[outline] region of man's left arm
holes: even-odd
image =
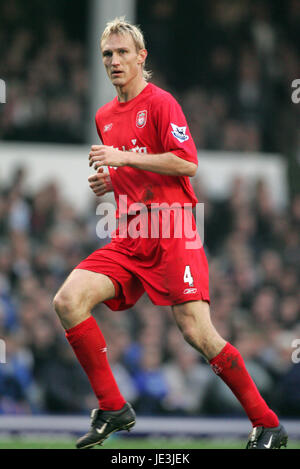
[[[124,152],[105,145],[93,145],[89,154],[89,165],[94,167],[95,170],[103,166],[107,166],[118,167],[127,166],[143,170],[171,176],[185,176],[192,177],[196,174],[197,166],[195,163],[191,162],[177,156],[173,152],[168,152],[160,154],[145,154],[133,152]]]

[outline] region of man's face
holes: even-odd
[[[147,54],[146,50],[142,49],[141,51],[137,52],[134,42],[130,34],[111,34],[106,40],[102,42],[101,46],[103,62],[108,75],[114,86],[125,86],[133,79],[140,74],[142,69],[141,65],[144,61]]]

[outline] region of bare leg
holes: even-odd
[[[178,305],[174,305],[172,308],[176,322],[186,341],[202,354],[209,360],[216,356],[222,349],[226,345],[226,341],[220,336],[211,322],[210,313],[210,308],[208,303],[203,301],[194,301]]]
[[[75,269],[70,274],[57,293],[54,299],[53,304],[62,325],[66,329],[70,329],[83,321],[89,317],[94,306],[115,296],[115,288],[110,278],[104,275],[81,269]]]

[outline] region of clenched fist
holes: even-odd
[[[128,164],[128,152],[124,152],[116,149],[110,146],[102,145],[93,145],[89,154],[89,166],[93,166],[96,171],[100,167],[104,166],[119,167],[124,166]]]
[[[90,188],[92,189],[96,196],[102,196],[108,192],[112,191],[113,189],[111,181],[110,176],[108,173],[104,173],[104,168],[100,167],[97,172],[96,174],[92,175],[88,178]]]

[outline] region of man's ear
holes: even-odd
[[[145,61],[147,57],[148,53],[149,52],[145,49],[141,49],[138,54],[138,62],[139,64],[143,64]]]

